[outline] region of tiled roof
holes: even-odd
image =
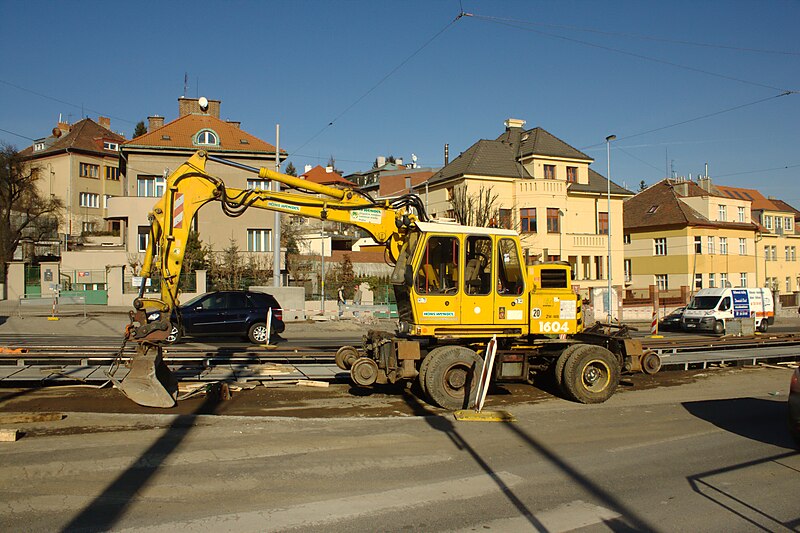
[[[568,187],[570,192],[608,193],[609,186],[607,178],[598,173],[590,168],[589,171],[589,184],[574,183],[570,183]],[[633,192],[618,185],[611,180],[610,187],[610,192],[614,195],[619,195],[634,196]]]
[[[353,183],[345,179],[338,172],[327,172],[325,167],[318,165],[300,176],[308,181],[319,184],[330,185],[340,184],[351,187]]]
[[[275,154],[274,146],[246,132],[235,125],[206,114],[187,114],[159,128],[124,143],[124,147],[178,148],[196,150],[201,148],[216,151],[257,152]],[[197,133],[206,129],[213,131],[219,137],[219,145],[215,146],[198,145],[193,142]]]
[[[87,152],[111,156],[118,156],[118,151],[104,149],[104,140],[121,144],[127,140],[122,136],[109,130],[90,119],[86,118],[72,125],[68,132],[58,137],[50,136],[45,141],[46,148],[35,152],[32,145],[19,152],[22,156],[36,158],[68,150]]]
[[[722,222],[711,221],[678,198],[685,196],[700,196],[709,194],[691,181],[677,183],[670,180],[662,180],[625,201],[623,209],[623,223],[625,230],[641,229],[649,229],[661,227],[671,227],[700,226],[751,229],[756,229],[753,223]],[[687,190],[679,192],[678,187]]]
[[[800,217],[800,212],[792,206],[782,200],[771,199],[771,202],[781,211],[791,212],[794,213],[795,217]]]
[[[532,178],[522,165],[517,162],[516,151],[512,145],[501,141],[479,140],[438,172],[431,178],[430,183],[434,183],[465,175],[476,175],[504,177],[522,179],[528,179]]]
[[[760,192],[754,189],[750,189],[733,187],[716,185],[715,188],[721,196],[742,200],[746,200],[751,201],[751,210],[759,210],[782,211],[783,209],[779,207],[772,201],[763,196]]]
[[[517,149],[517,156],[522,158],[534,155],[573,159],[581,159],[593,162],[593,159],[540,127],[529,130],[523,130],[519,128],[509,128],[495,140],[508,144]]]

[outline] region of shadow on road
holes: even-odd
[[[760,442],[789,449],[794,449],[794,445],[788,432],[786,420],[787,406],[785,400],[771,400],[752,398],[735,398],[728,399],[688,402],[681,404],[689,413],[718,427],[729,432]]]
[[[199,415],[215,413],[221,400],[219,393],[215,394],[209,393],[203,402],[192,414],[178,415],[160,437],[129,467],[112,482],[62,530],[67,532],[78,531],[104,531],[113,529],[118,520],[125,514],[131,502],[136,501],[137,494],[148,485],[163,463],[178,447],[192,430]]]

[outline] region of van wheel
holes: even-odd
[[[716,334],[723,334],[725,330],[723,321],[716,321],[714,325],[713,332]]]
[[[762,333],[763,333],[767,332],[768,328],[768,324],[766,319],[762,319],[758,327],[758,331]]]

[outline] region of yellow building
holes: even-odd
[[[505,131],[494,140],[479,140],[431,177],[424,199],[433,218],[456,218],[454,203],[466,197],[476,202],[480,196],[493,198],[493,224],[519,231],[528,263],[538,260],[560,260],[569,262],[575,274],[574,286],[585,296],[590,288],[608,286],[609,220],[611,229],[612,285],[620,287],[623,281],[622,205],[625,198],[632,197],[633,193],[607,180],[589,167],[593,159],[541,128],[524,129],[524,120],[508,119],[505,123]]]
[[[650,286],[656,286],[662,294],[666,291],[675,296],[703,288],[756,286],[756,236],[759,228],[751,219],[751,201],[745,198],[724,196],[715,191],[710,192],[692,181],[678,180],[663,180],[626,201],[624,205],[625,272],[628,289],[645,295]]]
[[[42,195],[62,198],[66,210],[58,228],[61,242],[67,249],[77,242],[82,235],[114,229],[118,229],[106,224],[105,218],[110,198],[122,195],[123,191],[119,170],[119,145],[125,141],[124,136],[110,131],[110,119],[100,116],[97,123],[87,117],[74,124],[59,122],[50,136],[35,140],[33,145],[21,151],[21,155],[28,160],[32,168],[38,168],[40,177],[38,184]]]

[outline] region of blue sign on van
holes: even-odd
[[[732,289],[731,291],[733,299],[733,312],[735,318],[748,318],[750,315],[750,308],[749,295],[747,289]]]

